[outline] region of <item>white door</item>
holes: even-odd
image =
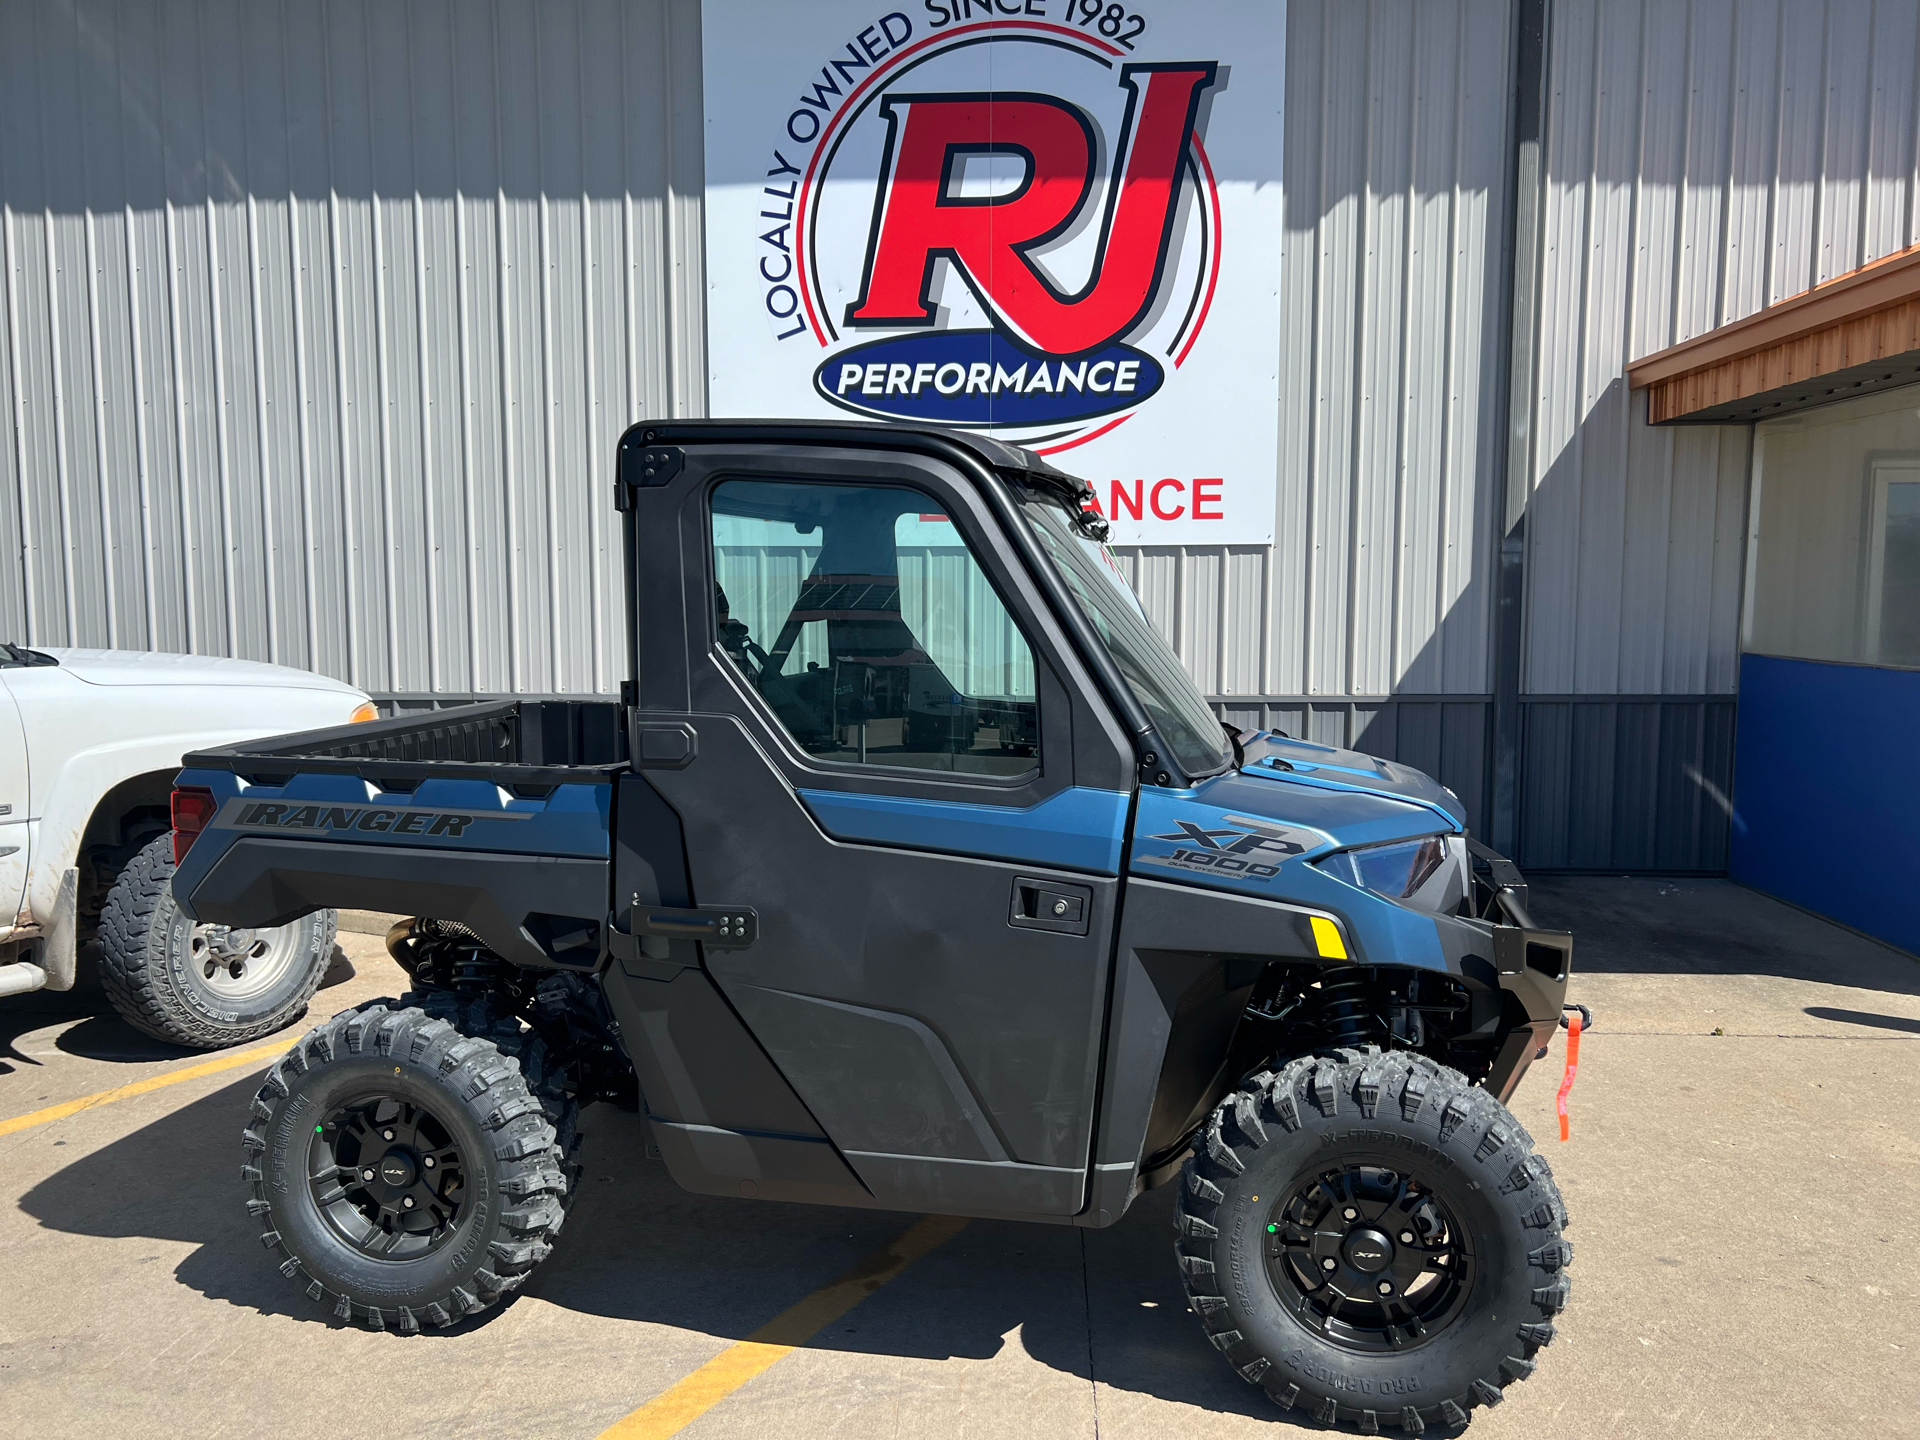
[[[23,900],[29,861],[29,781],[27,745],[17,706],[10,689],[0,683],[0,935],[12,927]],[[0,664],[8,653],[0,648]],[[5,670],[0,668],[0,681],[5,679]]]

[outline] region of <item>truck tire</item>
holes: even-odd
[[[1286,1410],[1371,1433],[1394,1426],[1414,1435],[1464,1424],[1472,1407],[1500,1403],[1504,1386],[1529,1375],[1568,1296],[1566,1214],[1557,1186],[1526,1131],[1493,1096],[1423,1057],[1349,1050],[1292,1061],[1277,1074],[1263,1073],[1217,1108],[1196,1139],[1178,1202],[1176,1252],[1191,1305],[1210,1339],[1240,1374]]]
[[[268,1072],[242,1137],[249,1212],[260,1222],[263,1242],[287,1277],[340,1320],[409,1334],[428,1324],[444,1327],[486,1308],[523,1283],[561,1228],[566,1185],[553,1129],[514,1060],[487,1040],[466,1035],[421,1010],[378,999],[316,1027]]]
[[[196,925],[180,912],[170,890],[174,870],[170,831],[151,840],[124,866],[108,894],[99,922],[101,983],[113,1007],[131,1025],[154,1038],[200,1049],[224,1048],[268,1035],[302,1019],[332,957],[336,912],[322,910],[280,927],[240,930],[214,925]]]

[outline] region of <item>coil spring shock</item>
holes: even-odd
[[[1373,978],[1371,972],[1359,967],[1347,967],[1321,975],[1312,1019],[1331,1044],[1338,1047],[1355,1047],[1371,1044],[1387,1045],[1387,1031],[1373,1003]]]
[[[392,927],[385,938],[388,951],[421,989],[478,990],[497,988],[503,979],[515,979],[512,968],[489,950],[475,932],[458,922],[424,918],[404,920]]]

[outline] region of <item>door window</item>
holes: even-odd
[[[711,529],[716,586],[714,605],[719,647],[803,750],[831,761],[997,776],[1021,775],[1038,767],[1038,711],[1032,651],[959,531],[926,493],[902,487],[729,480],[713,491]]]

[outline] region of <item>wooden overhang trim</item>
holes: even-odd
[[[1749,316],[1631,363],[1626,370],[1632,388],[1650,388],[1649,419],[1654,423],[1682,418],[1687,414],[1915,349],[1914,320],[1920,317],[1920,245],[1882,259]],[[1890,323],[1865,323],[1881,315]]]

